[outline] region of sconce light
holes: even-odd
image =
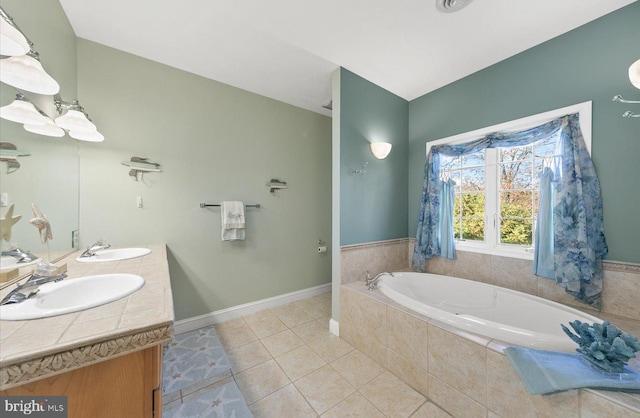
[[[52,120],[46,117],[46,124],[42,125],[36,125],[24,124],[24,129],[30,132],[42,135],[54,137],[62,137],[65,135],[65,131],[61,128],[56,125]]]
[[[104,136],[98,132],[96,126],[90,120],[87,114],[77,100],[70,103],[62,101],[59,95],[54,96],[54,103],[60,116],[55,119],[55,124],[63,129],[68,130],[71,137],[80,140],[95,142],[100,142],[104,140]],[[66,113],[62,113],[66,110]]]
[[[640,90],[640,59],[631,64],[629,68],[629,79],[632,85]],[[628,104],[640,104],[640,101],[636,100],[625,100],[622,96],[618,94],[613,97],[613,101]],[[622,116],[625,118],[640,118],[640,113],[634,113],[630,111],[626,111]]]
[[[46,125],[49,119],[41,114],[31,102],[29,102],[23,94],[18,93],[15,100],[8,105],[0,107],[0,117],[7,120],[23,124],[32,125]]]
[[[384,142],[374,142],[370,144],[370,149],[375,158],[382,160],[386,158],[389,154],[392,148],[392,144]]]
[[[629,77],[631,84],[635,86],[636,88],[640,89],[640,59],[636,61],[629,67]]]
[[[19,56],[27,54],[30,49],[29,43],[23,33],[18,29],[10,16],[8,16],[0,7],[0,55],[9,56]]]

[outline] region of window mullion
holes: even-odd
[[[486,149],[485,160],[486,167],[485,168],[485,244],[490,248],[495,248],[498,243],[498,224],[499,220],[498,211],[498,184],[497,149],[490,148]]]

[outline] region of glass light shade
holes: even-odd
[[[22,100],[17,99],[8,105],[0,107],[0,117],[4,119],[23,124],[34,125],[45,125],[48,123],[49,119],[38,112],[32,103]]]
[[[3,18],[0,17],[0,55],[9,56],[19,56],[27,54],[30,49],[28,42],[21,32]]]
[[[91,142],[101,142],[105,139],[103,135],[96,130],[95,131],[85,132],[69,131],[69,136],[76,139]]]
[[[83,113],[77,110],[69,109],[65,114],[60,116],[55,119],[55,123],[60,127],[69,131],[73,131],[78,133],[83,132],[93,132],[97,131],[96,126],[90,121],[86,117]]]
[[[65,135],[65,131],[56,125],[52,120],[48,119],[46,125],[33,125],[25,124],[24,129],[30,132],[42,135],[54,137],[62,137]]]
[[[0,81],[10,85],[19,89],[45,95],[50,95],[57,94],[60,89],[59,85],[50,75],[46,73],[39,61],[27,54],[22,56],[14,56],[0,60]]]
[[[629,77],[630,81],[636,88],[640,89],[640,59],[636,61],[629,67]]]
[[[389,154],[392,148],[392,144],[384,142],[375,142],[370,144],[370,149],[375,158],[380,159],[385,159]]]

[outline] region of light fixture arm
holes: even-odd
[[[54,97],[54,104],[59,115],[61,115],[66,110],[74,110],[80,112],[85,115],[85,116],[90,122],[89,114],[85,112],[84,108],[80,105],[78,99],[74,100],[70,103],[62,100],[60,95],[56,94]]]
[[[620,95],[617,95],[613,97],[612,101],[629,104],[640,104],[640,101],[633,100],[629,100],[623,99],[624,98]]]

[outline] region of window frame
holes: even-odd
[[[485,212],[485,241],[473,241],[455,240],[455,250],[488,254],[521,259],[533,260],[533,249],[510,244],[500,244],[497,236],[498,232],[497,223],[498,217],[498,183],[497,168],[497,152],[488,152],[485,157]],[[446,144],[459,144],[473,141],[481,138],[490,133],[499,132],[520,131],[538,126],[568,114],[578,113],[580,126],[587,150],[591,156],[592,134],[592,101],[585,102],[545,112],[455,135],[427,142],[426,147],[426,156],[432,146]],[[497,210],[490,212],[491,206],[487,207],[487,202],[494,202],[490,205]]]

